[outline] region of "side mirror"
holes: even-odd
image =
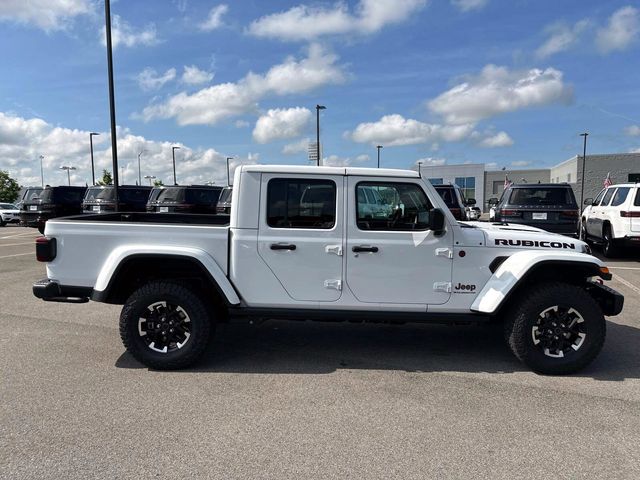
[[[468,199],[467,200],[467,205],[470,206],[476,205],[476,200],[474,198],[470,198]]]
[[[487,201],[488,205],[493,206],[498,204],[498,199],[494,197],[492,198],[491,198]]]
[[[445,218],[444,214],[441,209],[437,208],[430,212],[429,219],[429,229],[433,231],[437,235],[441,234],[444,229],[444,224]]]
[[[588,198],[584,200],[584,205],[593,205],[593,198]]]

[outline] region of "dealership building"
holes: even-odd
[[[423,177],[428,178],[432,184],[456,184],[462,188],[466,197],[476,199],[477,205],[487,210],[487,201],[492,198],[499,198],[504,188],[505,176],[514,183],[569,183],[573,189],[576,199],[579,203],[583,165],[583,156],[575,156],[550,168],[538,169],[525,169],[485,170],[485,163],[453,165],[422,165],[420,169]],[[640,182],[640,153],[621,153],[619,154],[607,154],[587,155],[584,165],[585,176],[584,191],[584,198],[595,197],[603,187],[603,182],[609,173],[612,184],[632,182]]]

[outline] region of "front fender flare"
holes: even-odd
[[[129,258],[142,255],[147,256],[165,256],[184,257],[199,262],[211,276],[213,280],[230,305],[237,305],[241,302],[237,293],[223,271],[211,255],[201,249],[189,247],[140,245],[130,245],[115,248],[104,262],[102,266],[94,287],[94,296],[101,296],[110,286],[111,280],[123,263]]]
[[[600,268],[605,267],[604,263],[597,258],[584,253],[568,252],[522,251],[511,255],[501,264],[477,296],[470,309],[476,312],[491,314],[497,312],[509,295],[527,276],[535,268],[547,264],[549,268],[558,268],[573,264],[584,268],[594,276],[602,275]],[[557,270],[557,275],[560,279],[563,271]]]

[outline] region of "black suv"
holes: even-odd
[[[577,236],[579,217],[579,211],[572,188],[566,183],[552,184],[515,184],[508,187],[503,193],[495,208],[495,221],[529,225],[551,232],[573,236]]]
[[[87,187],[65,186],[61,186],[55,187],[47,186],[35,195],[29,195],[27,191],[22,203],[20,214],[20,224],[24,226],[37,228],[43,234],[46,221],[53,218],[81,214],[82,210],[81,204]]]
[[[216,209],[218,214],[230,214],[231,206],[232,194],[233,186],[227,186],[222,189],[220,196],[218,200],[217,207]]]
[[[452,184],[441,184],[439,185],[433,185],[435,189],[439,194],[453,215],[457,220],[464,221],[469,220],[466,208],[469,205],[475,205],[475,200],[471,199],[469,204],[464,196],[462,189],[458,185]]]
[[[223,187],[217,186],[194,186],[169,186],[154,188],[149,198],[146,208],[147,212],[180,213],[216,214],[217,203]]]
[[[83,213],[101,213],[115,210],[115,191],[113,186],[94,186],[87,188],[82,205]],[[152,187],[148,186],[135,186],[126,185],[118,187],[118,197],[119,211],[126,212],[142,212],[146,211],[146,207]]]

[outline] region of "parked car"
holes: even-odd
[[[97,213],[115,211],[115,191],[114,186],[108,186],[94,186],[87,188],[82,205],[83,212],[88,213]],[[148,186],[138,186],[124,185],[118,187],[118,202],[120,211],[131,212],[142,212],[146,211],[146,207],[152,187]]]
[[[586,243],[522,225],[465,224],[456,221],[437,191],[415,171],[372,169],[245,165],[237,168],[233,217],[218,215],[111,213],[48,221],[45,234],[36,241],[36,259],[47,263],[47,278],[33,284],[34,296],[47,300],[78,303],[89,300],[122,305],[119,331],[125,348],[141,363],[157,370],[189,367],[203,356],[216,325],[234,319],[283,318],[301,320],[476,323],[502,321],[504,334],[515,356],[538,373],[565,374],[581,370],[595,358],[605,342],[606,317],[620,314],[625,298],[601,282],[612,278],[604,263],[590,254]],[[386,218],[365,217],[359,203],[371,201],[361,194],[363,189],[376,191],[391,215]]]
[[[71,186],[61,186],[53,187],[47,186],[36,195],[24,198],[20,214],[20,224],[24,226],[37,228],[43,234],[46,221],[53,218],[82,214],[82,201],[87,187]]]
[[[469,220],[479,220],[481,216],[481,212],[480,208],[474,205],[470,205],[466,207],[467,209],[467,215]]]
[[[495,209],[495,221],[502,222],[528,225],[552,232],[576,237],[578,232],[579,211],[572,188],[568,183],[551,183],[549,184],[513,184],[506,189]]]
[[[35,197],[39,196],[44,187],[22,187],[19,193],[18,198],[15,204],[18,209],[21,211],[24,200],[30,200]]]
[[[146,208],[147,212],[174,213],[184,213],[213,214],[217,213],[217,203],[223,187],[202,185],[204,186],[191,185],[189,186],[168,186],[160,187],[150,195]]]
[[[620,249],[624,247],[640,247],[640,184],[624,184],[612,185],[602,190],[594,199],[588,198],[583,202],[587,205],[582,214],[582,227],[583,239],[596,242],[602,245],[603,252],[606,257],[612,257],[619,253]]]
[[[16,205],[8,203],[0,203],[0,227],[4,227],[6,224],[13,223],[19,223],[20,219],[19,213],[20,214],[19,210]]]
[[[449,209],[457,220],[465,221],[469,219],[466,208],[467,203],[462,190],[458,185],[452,184],[442,184],[433,186],[440,195]],[[472,203],[475,204],[475,199]]]
[[[230,214],[232,198],[233,186],[228,186],[223,188],[220,194],[216,208],[217,213],[222,214]]]

